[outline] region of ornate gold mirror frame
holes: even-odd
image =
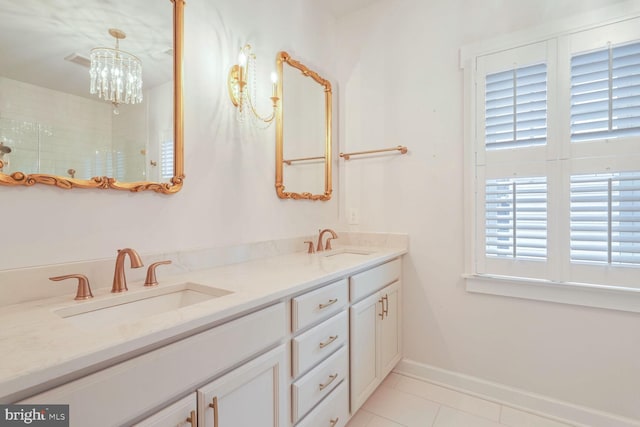
[[[35,184],[43,184],[56,186],[63,189],[82,188],[114,189],[135,192],[150,190],[161,193],[169,194],[177,192],[182,188],[184,177],[183,137],[183,46],[184,10],[185,0],[170,0],[173,8],[173,80],[174,114],[173,138],[174,148],[174,172],[170,182],[119,182],[115,178],[104,176],[98,176],[87,179],[78,179],[48,174],[26,174],[22,172],[15,172],[8,175],[0,172],[0,185],[14,186],[18,185],[31,186]],[[4,166],[0,158],[0,169]]]
[[[282,51],[278,53],[276,62],[278,77],[277,97],[281,100],[276,116],[276,180],[275,184],[278,197],[285,199],[303,199],[327,201],[331,198],[332,190],[332,166],[331,162],[332,154],[332,88],[331,83],[298,61],[292,59],[287,52]],[[290,164],[294,161],[302,161],[318,159],[315,157],[288,160],[284,160],[284,109],[283,88],[285,84],[283,72],[283,67],[285,63],[294,68],[299,70],[303,76],[312,78],[316,82],[323,87],[325,96],[325,138],[324,156],[319,157],[324,159],[324,193],[316,194],[305,192],[298,193],[285,191],[285,186],[283,182],[283,168],[285,163]]]

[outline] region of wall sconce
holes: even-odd
[[[255,100],[256,88],[255,81],[256,55],[251,51],[251,47],[248,43],[240,51],[238,58],[238,63],[232,66],[228,75],[228,90],[231,101],[237,109],[239,121],[243,122],[248,115],[254,124],[258,121],[267,124],[265,128],[269,126],[275,118],[279,100],[277,93],[277,73],[271,72],[272,90],[271,98],[273,110],[269,116],[262,116],[257,112]]]

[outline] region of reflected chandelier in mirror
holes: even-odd
[[[75,188],[115,189],[136,192],[148,190],[168,194],[181,190],[184,177],[183,154],[183,89],[182,84],[184,0],[166,0],[166,6],[156,0],[141,0],[119,3],[117,8],[101,0],[85,0],[80,8],[70,0],[40,2],[37,9],[29,2],[14,2],[0,9],[3,25],[0,45],[3,55],[0,74],[0,185],[23,185],[46,184],[66,189]]]
[[[287,52],[282,51],[277,54],[277,66],[278,80],[277,95],[281,102],[276,115],[276,190],[278,197],[286,199],[302,199],[328,201],[331,197],[332,187],[331,159],[332,155],[332,90],[331,83],[298,61],[293,59]]]

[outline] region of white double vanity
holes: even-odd
[[[72,291],[67,295],[0,307],[0,322],[6,326],[0,336],[4,346],[13,343],[0,357],[0,398],[3,403],[70,404],[70,426],[126,426],[275,427],[343,427],[401,358],[400,312],[401,308],[401,257],[408,249],[406,244],[391,246],[343,246],[314,254],[297,252],[169,275],[158,274],[160,285],[146,290],[139,281],[131,281],[125,296],[96,291],[94,299],[74,302]]]

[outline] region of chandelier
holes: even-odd
[[[97,47],[90,51],[90,94],[97,94],[99,98],[112,102],[115,113],[119,104],[136,104],[142,102],[142,65],[140,59],[134,55],[125,51],[119,50],[119,41],[127,36],[122,30],[112,28],[107,31],[116,39],[115,48]]]

